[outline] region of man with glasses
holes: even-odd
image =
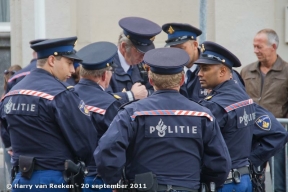
[[[114,58],[114,62],[118,65],[114,72],[110,82],[110,85],[107,91],[116,93],[123,99],[127,101],[132,101],[135,99],[141,99],[146,97],[152,92],[153,88],[148,82],[144,82],[141,76],[140,71],[137,65],[142,62],[144,54],[147,51],[155,48],[154,43],[155,36],[161,32],[161,27],[157,24],[149,20],[143,18],[135,17],[127,17],[119,20],[119,25],[123,30],[120,35],[118,41],[118,53]]]

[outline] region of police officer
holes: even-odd
[[[252,191],[252,187],[249,175],[249,163],[248,158],[251,159],[252,163],[258,166],[277,152],[287,141],[287,134],[281,125],[266,111],[253,103],[243,88],[230,79],[232,67],[240,67],[241,63],[237,57],[225,48],[213,42],[206,41],[201,45],[203,52],[200,58],[194,62],[200,66],[200,70],[198,74],[201,86],[208,89],[212,89],[211,94],[199,103],[210,109],[215,116],[229,150],[232,162],[232,168],[223,187],[218,190],[222,192],[229,191]],[[270,133],[266,132],[271,129],[271,118],[275,124],[275,128]],[[252,137],[255,139],[252,144]],[[253,151],[251,148],[253,143]]]
[[[114,119],[106,132],[99,141],[99,144],[94,153],[94,157],[97,165],[98,171],[106,183],[113,184],[117,183],[121,177],[121,173],[124,166],[126,171],[124,177],[131,183],[137,183],[139,188],[141,183],[143,188],[153,188],[157,191],[197,191],[200,187],[200,181],[208,183],[214,181],[218,187],[223,184],[230,169],[231,162],[227,148],[221,135],[220,130],[214,118],[210,111],[189,100],[179,93],[180,87],[184,80],[183,66],[187,64],[189,60],[188,54],[181,49],[159,48],[147,52],[144,57],[144,62],[150,66],[149,77],[149,81],[154,88],[155,92],[147,98],[124,106]],[[158,187],[147,181],[158,182]],[[152,176],[156,174],[156,178]]]
[[[181,86],[180,93],[186,97],[191,99],[197,102],[209,94],[209,89],[201,88],[197,75],[199,71],[199,67],[193,63],[199,58],[199,56],[201,53],[200,49],[198,45],[197,37],[201,35],[202,31],[195,27],[189,24],[181,23],[167,23],[162,26],[163,31],[168,34],[168,38],[166,41],[166,47],[169,46],[173,48],[179,48],[184,50],[188,53],[190,58],[188,64],[184,67],[185,77],[185,83]],[[232,75],[235,82],[243,86],[243,81],[237,71],[233,71]]]
[[[110,83],[110,86],[107,91],[116,93],[123,99],[127,101],[132,101],[135,99],[141,99],[147,97],[148,94],[152,92],[153,89],[149,83],[144,81],[137,66],[143,59],[144,53],[150,50],[155,48],[154,43],[155,36],[161,32],[161,27],[157,24],[149,20],[143,18],[135,17],[127,17],[119,20],[119,25],[123,30],[120,35],[118,41],[118,50],[117,54],[114,59],[114,63],[118,66],[115,70]]]
[[[68,38],[52,39],[40,42],[31,46],[37,53],[37,68],[12,88],[10,92],[6,94],[1,104],[1,119],[3,128],[9,131],[13,153],[14,168],[19,171],[12,184],[12,191],[37,191],[40,183],[44,187],[41,191],[57,191],[69,191],[68,187],[56,187],[62,184],[67,184],[62,175],[65,160],[79,161],[83,161],[87,164],[91,158],[97,142],[96,132],[91,121],[90,113],[83,102],[74,91],[73,87],[61,82],[69,78],[74,71],[73,60],[81,60],[73,53],[73,47],[78,37],[70,37]],[[22,189],[25,184],[26,188]]]
[[[113,64],[113,58],[117,52],[117,47],[113,44],[109,42],[97,42],[88,45],[79,50],[77,53],[78,56],[84,60],[81,63],[80,70],[80,74],[81,78],[79,82],[75,87],[75,90],[84,101],[88,109],[91,113],[91,115],[94,126],[98,133],[98,138],[100,138],[105,132],[115,116],[119,108],[122,104],[123,100],[119,98],[119,96],[110,94],[104,91],[108,87],[113,72],[113,68],[116,64]],[[93,158],[88,165],[88,173],[85,178],[85,186],[86,186],[83,190],[84,192],[93,191],[98,191],[100,190],[92,185],[104,185],[100,175],[97,175],[97,167]],[[112,190],[108,188],[103,188],[99,191],[107,192]],[[90,187],[88,188],[86,184]]]
[[[8,93],[14,85],[15,85],[20,81],[27,75],[31,73],[29,72],[34,69],[36,69],[37,59],[37,54],[34,50],[33,53],[33,58],[27,66],[20,70],[15,73],[8,81],[7,87],[6,89],[6,93]],[[32,45],[41,42],[48,39],[36,39],[29,42],[31,46]]]

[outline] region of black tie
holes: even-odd
[[[186,83],[190,82],[192,75],[192,74],[191,70],[187,70],[186,74],[187,78],[187,79]]]
[[[130,66],[127,72],[127,75],[128,73],[131,77],[132,73],[132,69],[133,70],[132,66]]]

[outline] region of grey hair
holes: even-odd
[[[80,66],[80,76],[84,77],[82,78],[95,77],[101,77],[105,72],[111,68],[112,67],[108,67],[98,70],[88,70],[83,68],[81,64]]]
[[[131,41],[127,38],[123,32],[121,32],[118,39],[118,46],[119,48],[122,42],[126,43],[126,50],[128,53],[133,45]]]
[[[272,46],[274,44],[276,45],[276,49],[278,48],[279,42],[279,38],[276,32],[272,29],[263,29],[261,30],[256,34],[265,33],[267,36],[268,45]]]

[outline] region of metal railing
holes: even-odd
[[[285,148],[285,175],[286,191],[288,191],[288,164],[287,151],[288,153],[287,148],[287,143],[284,148]],[[274,162],[274,158],[273,156],[271,160],[272,168],[272,190],[273,192],[275,188],[274,184],[275,186],[275,175]],[[278,121],[283,125],[287,132],[288,130],[288,118],[277,118]],[[271,167],[270,170],[271,172]]]

